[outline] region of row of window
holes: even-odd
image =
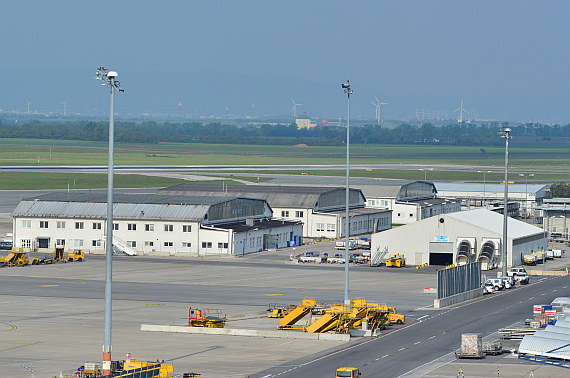
[[[326,230],[325,228],[325,224],[323,223],[316,223],[316,231],[323,231],[334,232],[335,230],[335,224],[326,224]]]
[[[20,244],[22,248],[32,248],[32,239],[21,239]],[[84,246],[84,240],[80,239],[74,239],[74,247],[79,248]],[[91,247],[102,247],[102,240],[97,240],[91,240]],[[228,249],[228,243],[218,242],[216,246],[220,249]],[[127,241],[127,245],[132,248],[137,248],[137,241]],[[175,243],[171,241],[166,241],[162,243],[164,247],[173,247]],[[202,242],[202,248],[212,248],[212,242]],[[145,247],[154,247],[154,241],[145,241],[144,243]],[[182,242],[182,248],[191,248],[191,242]],[[64,239],[57,239],[56,242],[57,245],[64,245],[66,244]]]
[[[389,218],[380,218],[378,219],[373,219],[351,222],[350,225],[351,231],[361,230],[365,229],[371,231],[375,221],[378,221],[378,226],[387,226],[389,223]],[[335,224],[316,223],[316,231],[325,232],[323,231],[331,232],[335,232]]]
[[[389,207],[390,201],[388,200],[380,200],[370,199],[366,201],[369,206],[378,206]]]
[[[21,220],[21,228],[32,228],[32,220]],[[66,221],[56,221],[56,229],[66,229]],[[127,231],[137,231],[137,223],[127,223]],[[164,232],[174,232],[174,224],[164,224]],[[92,222],[92,229],[97,230],[102,230],[102,222]],[[43,229],[49,228],[49,221],[39,221],[39,227]],[[190,225],[182,225],[182,232],[188,233],[191,232],[192,226]],[[145,231],[151,232],[154,231],[154,224],[145,224]],[[85,222],[75,222],[75,229],[84,229]],[[114,222],[113,227],[115,231],[119,230],[119,224]]]
[[[304,216],[304,211],[295,211],[295,218],[303,218]],[[282,211],[281,212],[281,217],[288,218],[289,216],[289,212],[288,210],[284,210]]]

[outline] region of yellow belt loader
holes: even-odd
[[[11,253],[4,258],[0,258],[0,264],[11,266],[22,266],[30,264],[29,255],[27,252],[23,252],[23,248],[12,248]]]

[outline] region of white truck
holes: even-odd
[[[341,241],[337,241],[335,244],[335,248],[337,249],[344,250],[345,248],[345,240]],[[349,239],[349,250],[353,250],[356,249],[356,244],[355,240],[351,239]]]

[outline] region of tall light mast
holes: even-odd
[[[102,369],[104,375],[111,375],[111,351],[112,299],[112,274],[113,230],[113,179],[114,157],[114,94],[116,88],[121,92],[125,91],[120,88],[120,83],[115,79],[119,76],[117,72],[108,70],[103,67],[99,67],[96,72],[96,78],[102,81],[104,86],[110,88],[109,138],[108,179],[107,206],[106,243],[106,262],[105,285],[104,327],[103,360]]]

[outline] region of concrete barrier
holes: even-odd
[[[449,306],[458,303],[475,298],[479,297],[483,295],[483,288],[478,288],[473,290],[451,296],[444,298],[434,300],[434,308],[441,308]]]
[[[351,336],[347,334],[332,334],[308,333],[300,331],[270,330],[241,329],[229,328],[217,328],[199,327],[179,326],[157,325],[141,324],[140,331],[151,332],[184,333],[193,334],[223,335],[230,336],[260,337],[269,338],[283,338],[294,339],[317,340],[326,341],[349,342]]]
[[[558,271],[552,271],[534,270],[527,270],[527,274],[529,275],[538,276],[564,276],[568,275],[567,271],[566,270]]]

